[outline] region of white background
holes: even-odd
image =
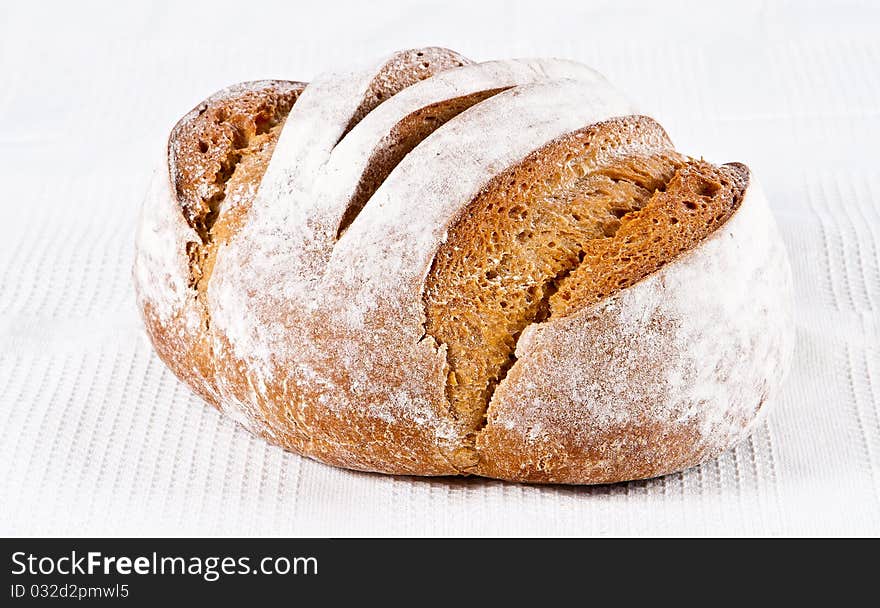
[[[525,535],[880,534],[880,243],[880,166],[880,10],[875,3],[737,2],[451,2],[266,3],[217,1],[200,3],[5,3],[0,10],[0,535]],[[560,56],[582,60],[603,72],[664,124],[682,151],[718,162],[745,161],[763,182],[793,260],[797,301],[797,348],[793,372],[767,423],[735,450],[697,469],[655,480],[594,488],[525,486],[494,481],[396,478],[337,470],[266,445],[198,401],[162,366],[143,335],[133,300],[130,272],[136,218],[156,148],[177,118],[211,92],[237,81],[265,78],[311,79],[317,72],[356,57],[429,44],[447,45],[477,60],[522,56]]]

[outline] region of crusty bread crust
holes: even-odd
[[[622,149],[627,138],[643,142],[648,151],[652,140],[664,141],[666,136],[661,127],[648,118],[632,120],[615,119],[566,136],[530,154],[524,161],[495,177],[468,206],[435,256],[425,291],[426,332],[445,348],[449,371],[446,389],[452,415],[472,426],[474,440],[484,422],[493,391],[516,362],[515,349],[518,338],[528,326],[575,312],[635,283],[697,245],[737,208],[748,180],[747,170],[688,160],[672,150],[671,144],[654,152],[600,160],[604,149]],[[458,448],[457,465],[465,468],[478,464],[479,454],[469,445]]]
[[[215,363],[209,334],[206,292],[218,248],[231,240],[243,222],[268,164],[287,115],[304,87],[305,83],[282,81],[256,81],[238,84],[224,89],[202,102],[178,121],[170,133],[167,155],[168,169],[153,178],[157,188],[171,190],[188,226],[184,251],[187,258],[187,288],[173,320],[162,319],[157,313],[154,302],[145,300],[143,310],[146,328],[168,366],[203,398],[216,406],[219,402],[214,371]]]
[[[479,474],[513,480],[548,483],[605,483],[658,476],[688,468],[715,456],[741,440],[764,414],[789,366],[793,343],[791,299],[792,281],[786,253],[760,187],[752,177],[734,214],[698,245],[635,284],[593,304],[526,329],[517,344],[517,363],[494,393],[486,424],[476,441],[480,456]]]
[[[212,330],[207,290],[218,252],[232,241],[248,216],[290,110],[306,87],[305,83],[271,80],[240,83],[219,91],[195,107],[175,124],[168,141],[167,160],[154,176],[141,221],[140,245],[135,266],[137,287],[147,331],[163,359],[175,373],[206,400],[218,407],[231,394],[247,400],[248,375],[246,363],[231,353],[225,336]],[[396,53],[349,79],[360,88],[357,100],[339,128],[341,134],[356,125],[358,119],[401,90],[438,72],[471,63],[467,58],[447,49],[431,47]],[[148,289],[164,281],[168,285],[157,293]],[[180,255],[179,241],[185,241],[185,258]],[[157,281],[157,275],[165,272],[165,278]],[[181,223],[178,206],[186,223]],[[158,237],[161,241],[145,246]]]
[[[403,52],[355,73],[320,77],[311,85],[271,81],[228,90],[206,101],[172,131],[167,170],[157,172],[142,217],[134,276],[147,330],[161,358],[196,392],[267,441],[335,465],[364,470],[422,475],[475,474],[530,482],[601,483],[652,476],[690,466],[725,449],[741,437],[781,380],[790,349],[789,268],[766,203],[744,166],[717,167],[677,155],[663,131],[587,68],[535,63],[563,73],[525,75],[521,68],[459,67],[470,62],[445,48]],[[443,306],[466,290],[438,280],[438,260],[451,260],[480,234],[485,221],[478,211],[490,195],[510,203],[516,196],[500,187],[512,175],[561,197],[552,180],[569,171],[580,185],[564,196],[591,196],[588,188],[606,188],[607,217],[583,234],[620,233],[620,245],[599,237],[583,248],[577,264],[554,278],[541,314],[529,316],[508,342],[513,358],[472,410],[456,408],[449,395],[456,378],[452,350],[437,331],[456,309]],[[672,239],[669,250],[639,240],[642,228],[684,203],[705,226]],[[571,161],[591,142],[597,142],[589,162]],[[500,312],[492,307],[471,317],[487,323]],[[476,269],[474,254],[458,259],[456,268]],[[635,265],[620,262],[653,250]]]

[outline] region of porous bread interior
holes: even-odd
[[[670,145],[598,162],[606,152],[653,131],[655,141],[668,141],[660,126],[644,116],[610,120],[563,137],[529,156],[526,160],[495,178],[466,208],[437,252],[425,289],[426,333],[445,348],[449,370],[445,389],[451,414],[473,429],[472,441],[483,424],[494,389],[514,363],[517,339],[528,325],[545,321],[552,315],[565,315],[639,281],[679,254],[697,244],[725,220],[737,206],[743,190],[744,168],[720,167],[682,157]],[[477,464],[477,452],[467,443],[451,455],[451,463],[464,470]]]
[[[341,137],[346,134],[370,112],[381,103],[402,90],[420,81],[446,70],[471,64],[472,61],[452,50],[439,47],[429,47],[397,52],[382,66],[371,82],[368,90]]]
[[[216,253],[220,243],[227,242],[241,225],[267,167],[285,120],[305,85],[301,83],[284,81],[260,81],[231,87],[208,99],[176,125],[170,136],[169,154],[173,183],[185,217],[200,237],[200,242],[189,242],[187,248],[190,264],[190,284],[203,297],[216,257]]]
[[[445,123],[470,107],[506,89],[507,88],[495,88],[437,102],[424,107],[408,115],[396,125],[383,143],[374,152],[367,164],[367,168],[356,187],[337,230],[337,239],[344,232],[364,207],[370,198],[402,159],[430,134]]]

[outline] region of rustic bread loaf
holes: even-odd
[[[159,355],[180,378],[211,403],[274,444],[332,464],[362,470],[421,475],[472,474],[531,482],[602,483],[655,476],[692,466],[723,451],[745,436],[784,377],[791,351],[790,272],[783,247],[759,187],[744,164],[715,165],[677,153],[661,126],[637,111],[599,75],[585,66],[560,60],[518,60],[475,64],[444,48],[406,51],[353,72],[323,75],[310,84],[273,81],[238,85],[208,99],[176,125],[143,208],[134,278],[145,324]]]

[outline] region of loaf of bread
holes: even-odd
[[[636,108],[595,71],[574,62],[546,59],[473,62],[448,49],[426,48],[401,52],[356,69],[323,75],[312,82],[262,81],[232,86],[203,101],[173,127],[143,208],[134,271],[139,306],[156,352],[177,376],[208,402],[271,443],[333,465],[362,470],[411,475],[473,475],[540,483],[594,484],[646,478],[681,470],[718,455],[745,437],[776,394],[788,367],[793,341],[790,270],[783,245],[757,180],[743,163],[716,165],[677,153],[663,128]]]

